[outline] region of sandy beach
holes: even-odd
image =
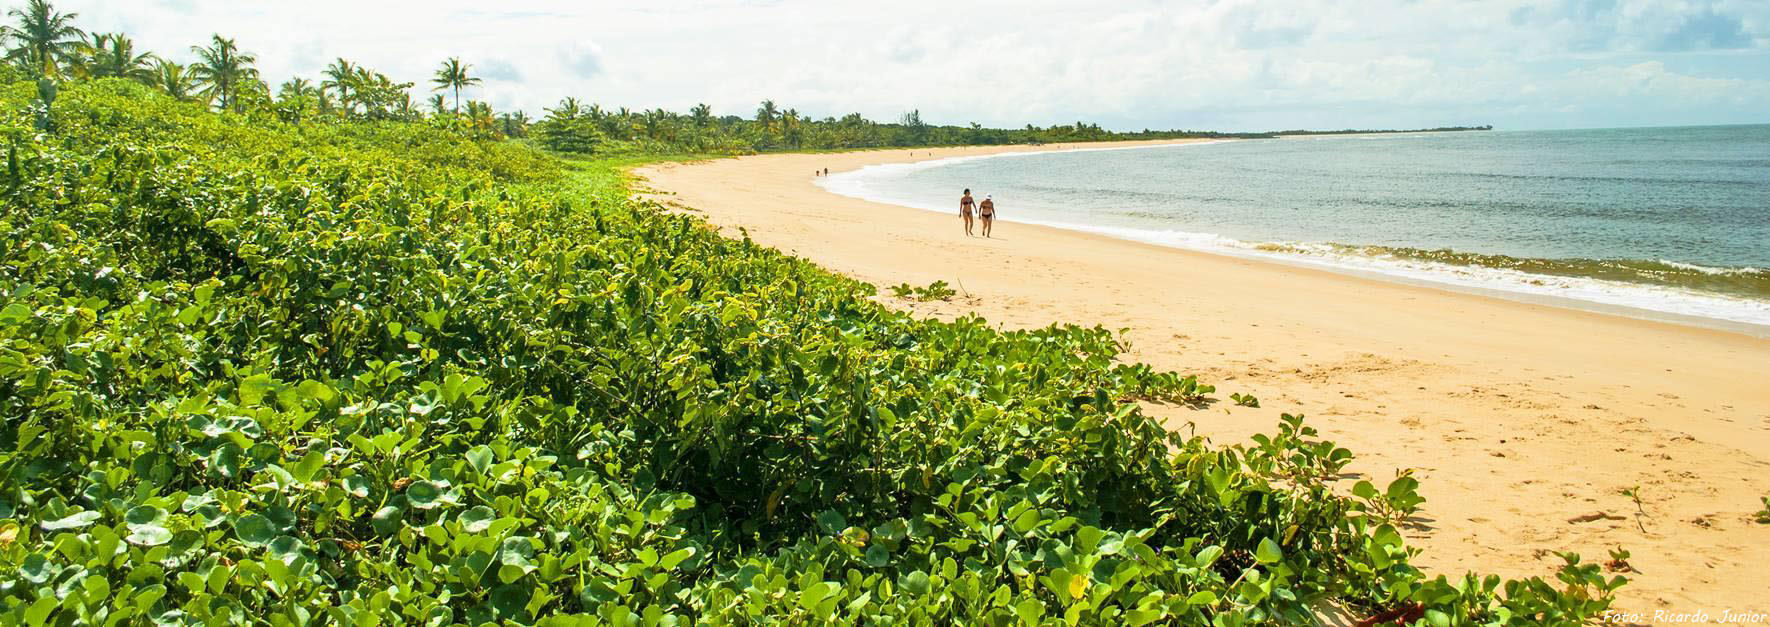
[[[732,236],[742,226],[753,239],[879,286],[947,281],[965,292],[950,302],[918,303],[881,299],[919,314],[946,318],[973,311],[1006,327],[1036,327],[1062,321],[1126,329],[1132,358],[1216,383],[1221,401],[1206,409],[1153,408],[1172,424],[1229,444],[1273,427],[1282,412],[1305,414],[1321,434],[1359,455],[1351,470],[1384,486],[1399,469],[1413,469],[1428,501],[1407,535],[1425,551],[1419,566],[1454,576],[1470,570],[1513,576],[1550,575],[1561,562],[1554,551],[1577,551],[1588,561],[1605,562],[1608,550],[1622,545],[1633,553],[1619,608],[1632,611],[1770,611],[1763,565],[1770,562],[1770,527],[1751,520],[1770,484],[1770,340],[1729,332],[1512,301],[1008,222],[997,223],[995,239],[967,238],[956,216],[856,200],[825,192],[814,184],[813,170],[847,171],[871,164],[1012,151],[1064,149],[1050,145],[766,155],[636,169],[661,203],[698,213]],[[1232,391],[1257,395],[1261,408],[1237,407],[1226,400]],[[1005,201],[999,210],[1010,221],[1016,209]]]

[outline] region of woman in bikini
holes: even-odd
[[[969,189],[965,189],[962,197],[960,201],[960,214],[962,218],[967,236],[971,236],[973,229],[973,210],[974,202]]]
[[[984,237],[989,238],[991,233],[991,229],[995,212],[994,202],[990,196],[987,196],[978,206],[978,212],[982,222],[982,233]]]

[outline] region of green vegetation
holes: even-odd
[[[1429,577],[1414,568],[1393,520],[1413,499],[1392,485],[1381,506],[1335,495],[1328,483],[1351,457],[1288,415],[1275,436],[1220,450],[1168,431],[1137,403],[1197,401],[1211,390],[1193,379],[1116,361],[1120,346],[1107,331],[1068,326],[1002,333],[980,319],[918,320],[868,302],[872,288],[631,200],[616,169],[561,162],[519,145],[393,121],[319,125],[213,113],[118,78],[67,86],[49,108],[53,132],[35,130],[36,85],[16,82],[0,98],[0,130],[7,143],[0,298],[0,604],[4,622],[391,622],[675,622],[1295,623],[1330,603],[1368,615],[1397,611],[1435,622],[1571,623],[1602,609],[1621,582],[1572,557],[1554,581]]]
[[[1393,524],[1400,525],[1417,512],[1420,505],[1426,500],[1417,493],[1421,483],[1407,472],[1402,472],[1380,493],[1369,480],[1361,480],[1354,485],[1352,493],[1359,501],[1355,507],[1373,517]]]
[[[207,44],[190,48],[196,60],[188,66],[148,53],[136,53],[132,40],[122,33],[87,34],[75,25],[76,14],[58,12],[45,0],[28,0],[26,7],[8,12],[17,23],[1,34],[10,44],[7,59],[33,77],[127,78],[150,85],[180,100],[198,100],[225,111],[275,116],[284,120],[341,123],[370,120],[421,122],[486,139],[531,140],[547,150],[580,155],[745,154],[766,151],[834,150],[868,148],[1046,143],[1189,138],[1267,138],[1298,134],[1485,130],[1492,127],[1450,127],[1412,131],[1286,131],[1271,133],[1176,130],[1110,131],[1088,122],[1007,129],[927,123],[915,109],[890,122],[876,122],[856,113],[818,118],[766,99],[760,103],[751,119],[735,114],[715,115],[710,105],[700,104],[683,113],[662,110],[610,109],[569,96],[536,121],[521,111],[498,113],[486,102],[462,99],[462,90],[481,83],[470,64],[455,56],[444,60],[429,80],[435,93],[427,103],[414,103],[410,91],[414,86],[339,57],[326,69],[320,82],[298,76],[282,83],[274,94],[255,69],[256,57],[233,40],[215,34]]]
[[[925,287],[915,287],[907,283],[889,287],[894,297],[925,302],[938,300],[943,301],[949,300],[958,293],[944,281],[938,280]]]
[[[1341,496],[1330,485],[1352,456],[1287,414],[1273,435],[1221,449],[1170,431],[1142,411],[1143,403],[1203,404],[1215,390],[1193,378],[1120,361],[1120,342],[1106,329],[1069,326],[1001,332],[978,317],[922,321],[871,302],[875,289],[746,240],[723,239],[699,220],[635,201],[615,161],[571,162],[471,126],[386,113],[373,75],[341,60],[332,79],[339,102],[326,118],[265,107],[246,53],[216,37],[198,71],[208,107],[131,76],[39,83],[42,67],[4,70],[0,100],[0,476],[0,624],[866,624],[1295,624],[1335,608],[1374,618],[1445,624],[1573,624],[1603,611],[1622,582],[1571,555],[1550,580],[1430,576],[1418,570],[1396,527],[1418,503],[1417,482],[1379,496]],[[289,84],[284,92],[317,101],[312,84]]]

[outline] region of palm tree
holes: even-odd
[[[190,74],[182,64],[162,59],[157,59],[151,71],[152,75],[149,84],[161,90],[176,100],[183,101],[191,100],[196,88]]]
[[[548,112],[549,118],[565,120],[569,120],[577,118],[583,111],[581,104],[575,97],[566,97],[560,103],[558,107],[544,110]]]
[[[477,136],[482,137],[492,135],[495,128],[496,120],[491,107],[486,103],[478,101],[469,101],[465,120],[470,130]]]
[[[447,104],[444,97],[440,94],[434,94],[427,102],[431,109],[433,114],[439,116],[447,112]]]
[[[135,54],[132,39],[121,33],[93,34],[88,42],[82,47],[85,58],[79,70],[86,76],[92,78],[114,77],[127,78],[151,84],[153,75],[152,63],[156,59],[151,53]]]
[[[28,0],[24,8],[7,10],[7,15],[16,20],[16,26],[0,26],[0,39],[16,43],[17,47],[7,50],[6,56],[33,70],[40,76],[59,76],[61,66],[77,61],[84,32],[72,24],[78,13],[57,13],[47,0]]]
[[[436,86],[433,91],[449,89],[453,92],[454,110],[458,115],[460,106],[460,90],[464,87],[481,84],[481,79],[469,75],[470,65],[463,64],[458,57],[451,57],[445,61],[435,74],[431,82]]]
[[[527,137],[527,131],[530,121],[526,113],[519,110],[513,113],[507,113],[496,116],[500,127],[500,131],[504,136],[514,138]]]
[[[304,119],[318,91],[308,79],[295,77],[286,81],[279,86],[276,102],[279,116],[287,121],[298,122]]]
[[[794,148],[798,148],[802,140],[802,121],[796,109],[788,109],[781,114],[781,123],[783,135]]]
[[[310,80],[298,77],[294,77],[286,81],[280,85],[279,90],[278,97],[283,99],[296,98],[304,98],[315,94],[316,90]]]
[[[691,108],[691,116],[696,127],[704,127],[711,121],[710,106],[703,103]]]
[[[762,127],[765,133],[772,130],[774,122],[779,112],[773,100],[763,100],[756,113],[756,120]]]
[[[240,52],[235,41],[216,34],[212,36],[211,46],[205,47],[192,46],[192,50],[200,59],[189,67],[195,83],[205,86],[203,94],[216,102],[221,110],[239,109],[239,91],[244,82],[257,80],[257,70],[251,66],[256,60],[255,55]]]
[[[278,93],[278,99],[281,103],[289,105],[299,111],[303,111],[307,109],[309,103],[313,102],[319,91],[309,79],[294,77],[280,85]]]
[[[353,94],[354,103],[362,105],[364,115],[372,117],[378,115],[384,107],[379,104],[383,96],[376,88],[392,82],[386,77],[359,65],[350,81]],[[346,109],[352,108],[351,101],[345,101]]]
[[[399,94],[399,98],[395,104],[394,114],[401,120],[412,120],[421,117],[415,106],[410,94],[402,90]]]
[[[322,72],[329,78],[321,83],[321,89],[335,92],[339,102],[348,114],[353,107],[350,95],[356,76],[356,67],[349,61],[340,57]]]

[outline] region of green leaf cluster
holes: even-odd
[[[957,291],[951,288],[945,281],[938,280],[925,287],[916,287],[907,283],[903,283],[889,288],[893,296],[897,298],[922,302],[937,301],[946,301],[957,295]]]

